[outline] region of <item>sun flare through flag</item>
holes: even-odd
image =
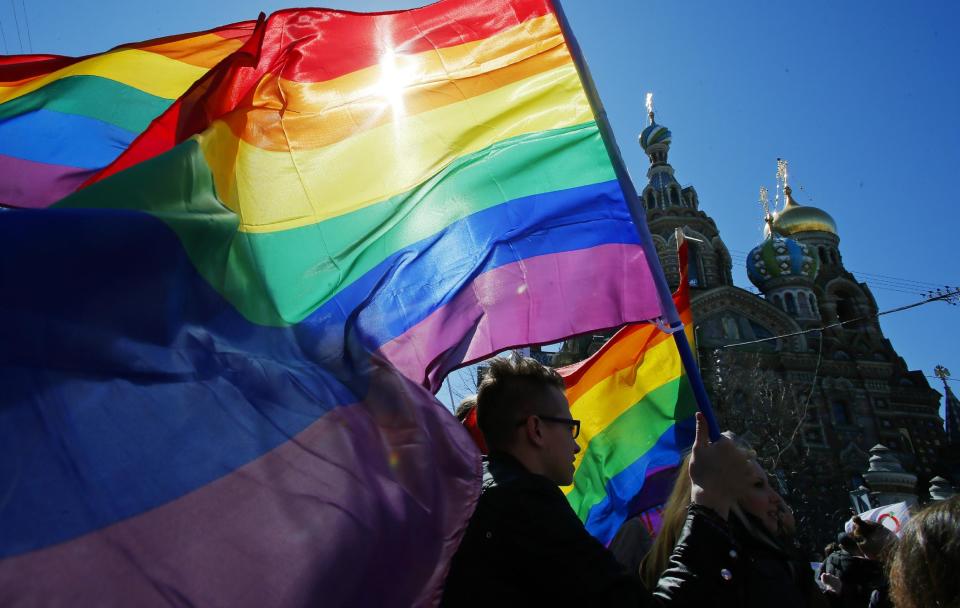
[[[51,205],[2,201],[15,209],[0,214],[0,282],[17,287],[0,299],[0,491],[0,605],[26,597],[91,604],[105,597],[135,605],[168,602],[241,605],[430,605],[479,492],[479,456],[464,429],[432,396],[449,370],[501,350],[661,316],[647,244],[641,242],[560,24],[550,0],[449,0],[410,11],[368,14],[322,9],[286,9],[259,20],[235,50],[202,74],[109,164],[86,174],[81,189]]]

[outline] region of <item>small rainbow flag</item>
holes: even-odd
[[[572,416],[581,420],[581,433],[577,440],[582,449],[577,458],[573,484],[564,488],[568,499],[590,533],[607,544],[627,518],[664,502],[672,486],[673,472],[694,439],[696,404],[672,336],[650,323],[630,325],[620,330],[597,352],[585,361],[558,370],[565,379]],[[694,338],[686,275],[687,247],[684,243],[680,249],[681,280],[674,301],[691,345]]]
[[[43,55],[0,56],[0,206],[43,208],[72,192],[83,182],[116,159],[147,126],[213,66],[238,49],[253,31],[256,22],[250,21],[226,26],[203,32],[174,36],[121,46],[104,53],[82,57]]]
[[[550,0],[449,0],[414,10],[370,15],[323,9],[283,10],[259,21],[237,49],[203,74],[110,164],[88,177],[80,190],[46,208],[4,211],[0,217],[0,284],[9,285],[0,303],[0,603],[159,604],[262,606],[421,605],[433,602],[479,492],[479,456],[465,430],[431,395],[449,369],[497,351],[662,315],[645,246],[641,243],[562,29]]]

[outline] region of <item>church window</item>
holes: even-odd
[[[809,305],[809,299],[805,298],[803,294],[798,294],[799,309],[803,317],[807,318],[811,316],[811,311]]]
[[[814,316],[818,316],[818,310],[814,296],[812,294],[808,294],[808,298],[810,306],[811,314]]]
[[[678,192],[676,188],[671,188],[669,192],[670,192],[670,199],[671,203],[675,206],[679,206],[680,204]]]
[[[831,263],[835,265],[839,263],[838,262],[836,251],[831,249],[829,253],[830,253],[830,257]]]
[[[822,246],[821,245],[818,249],[820,261],[824,264],[828,263],[826,252],[824,247]]]
[[[834,423],[837,425],[851,425],[849,407],[845,402],[841,401],[834,401],[831,406]]]
[[[722,322],[724,337],[728,339],[737,340],[741,339],[741,335],[739,331],[739,327],[736,321],[733,317],[724,315],[722,318]]]
[[[704,280],[704,275],[701,255],[698,248],[695,243],[688,241],[688,284],[692,287],[706,287]]]
[[[773,296],[773,300],[775,305],[782,310],[783,310],[783,302],[781,296],[778,294]]]
[[[755,322],[750,321],[750,328],[752,331],[752,338],[757,339],[772,338],[774,335],[769,329]],[[759,350],[777,350],[780,341],[769,340],[755,346],[752,348]]]
[[[795,299],[791,292],[787,292],[784,297],[785,300],[786,312],[792,316],[797,316],[798,312]]]
[[[856,302],[850,297],[844,297],[839,300],[837,304],[837,313],[838,317],[841,322],[847,322],[852,321],[858,317]],[[854,327],[854,326],[848,324],[847,329]]]

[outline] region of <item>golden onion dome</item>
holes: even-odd
[[[783,209],[773,217],[772,225],[773,231],[783,236],[789,236],[800,232],[817,231],[825,232],[837,235],[837,227],[833,218],[826,212],[816,207],[800,205],[792,199],[790,186],[785,187],[786,204]]]

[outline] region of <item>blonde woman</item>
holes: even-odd
[[[742,564],[741,571],[746,578],[739,586],[744,595],[741,605],[747,608],[776,606],[780,608],[798,608],[810,606],[826,606],[827,602],[815,584],[808,565],[793,554],[793,550],[778,540],[793,533],[794,522],[792,512],[776,491],[770,486],[768,476],[755,458],[755,453],[746,449],[751,458],[752,474],[749,486],[742,492],[731,511],[730,524],[737,547],[737,560]],[[640,569],[641,576],[646,584],[657,581],[667,564],[683,525],[689,503],[690,489],[688,476],[679,475],[662,514],[663,525]],[[687,465],[686,458],[678,470],[683,470]]]

